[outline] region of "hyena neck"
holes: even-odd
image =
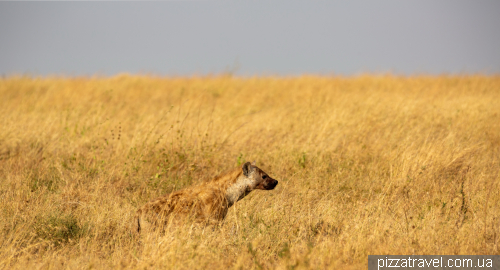
[[[249,194],[251,190],[249,187],[250,187],[252,183],[252,179],[241,174],[236,180],[236,181],[227,187],[226,192],[226,199],[227,197],[229,207]]]

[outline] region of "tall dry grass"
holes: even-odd
[[[177,268],[181,269],[232,268],[301,268],[366,269],[368,254],[499,254],[500,222],[500,78],[495,76],[453,76],[427,77],[361,76],[352,78],[307,76],[286,78],[237,78],[228,76],[181,78],[163,78],[124,75],[108,78],[52,78],[8,77],[0,80],[0,269]],[[254,161],[280,183],[274,191],[255,191],[232,208],[221,227],[202,230],[186,226],[162,235],[145,235],[138,238],[128,232],[129,221],[136,209],[150,199],[212,177],[247,160]]]

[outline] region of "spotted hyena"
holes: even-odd
[[[258,167],[248,162],[241,166],[227,173],[220,175],[209,181],[170,193],[149,202],[139,209],[135,218],[133,227],[135,231],[139,232],[165,226],[169,223],[177,223],[189,219],[196,222],[208,224],[214,224],[223,220],[227,214],[228,210],[233,204],[242,199],[254,189],[271,190],[275,188],[279,181],[272,178]]]

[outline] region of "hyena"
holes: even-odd
[[[185,221],[188,219],[200,223],[211,224],[215,224],[223,220],[227,214],[228,210],[233,204],[242,199],[252,191],[256,189],[267,190],[272,190],[277,186],[278,181],[272,178],[266,173],[256,166],[247,161],[245,164],[225,174],[220,175],[209,181],[193,186],[189,187],[167,194],[149,202],[139,209],[134,219],[134,230],[139,233],[144,230],[154,230],[158,228],[162,228],[169,223],[177,223]]]

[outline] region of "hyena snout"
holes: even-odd
[[[278,182],[278,181],[269,177],[266,177],[268,178],[264,180],[263,187],[266,190],[272,190],[277,186]]]

